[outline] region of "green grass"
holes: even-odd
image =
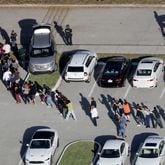
[[[165,1],[163,0],[101,0],[103,1],[99,0],[98,1],[96,0],[0,0],[0,4],[23,4],[25,3],[30,4],[34,3],[32,4],[42,4],[40,3],[45,4],[99,4],[97,5],[102,4],[165,4]]]
[[[70,53],[69,54],[65,54],[61,55],[58,54],[58,61],[59,67],[58,71],[56,71],[50,74],[46,74],[32,75],[31,73],[28,79],[29,80],[36,81],[41,85],[46,84],[51,88],[53,88],[55,85],[60,75],[64,69],[64,68],[66,64],[69,59]],[[124,56],[130,59],[134,59],[135,60],[141,57],[146,56],[152,56],[154,55],[144,54],[117,54],[99,53],[98,55],[98,59],[103,58],[111,57],[116,56]],[[156,55],[154,56],[159,57],[162,58],[165,62],[165,54],[163,55]]]
[[[73,144],[67,148],[61,160],[59,165],[90,165],[94,157],[94,150],[95,144],[93,142],[89,142],[85,141],[86,142],[78,142]]]

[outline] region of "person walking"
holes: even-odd
[[[99,116],[98,117],[98,112],[96,107],[93,105],[91,107],[91,112],[90,110],[91,114],[91,119],[95,127],[96,125],[97,127],[97,120]]]
[[[144,121],[144,117],[142,109],[142,107],[138,104],[137,103],[135,108],[137,112],[136,113],[137,126],[139,126],[143,125]]]
[[[69,24],[67,24],[65,30],[65,34],[67,45],[72,45],[72,29],[71,29]]]
[[[68,110],[68,112],[66,116],[66,119],[67,121],[72,114],[72,118],[75,120],[77,120],[75,113],[74,114],[73,104],[69,99],[66,105]]]
[[[10,82],[12,74],[9,68],[5,71],[4,71],[2,79],[5,85],[8,90],[10,89]]]
[[[118,136],[124,138],[126,137],[125,133],[126,131],[127,121],[124,113],[123,113],[120,118],[119,121],[119,131]]]
[[[54,103],[52,99],[51,91],[48,91],[46,94],[46,103],[48,108],[50,108],[54,106]]]
[[[29,92],[30,91],[29,84],[26,82],[25,82],[22,87],[22,91],[23,99],[25,104],[30,103]]]

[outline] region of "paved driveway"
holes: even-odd
[[[154,89],[133,89],[127,84],[124,88],[118,89],[110,89],[98,88],[94,78],[90,83],[72,83],[66,84],[63,80],[59,90],[73,101],[78,121],[76,122],[71,120],[65,122],[56,109],[47,109],[45,105],[40,104],[39,99],[36,106],[20,104],[16,104],[10,93],[5,89],[2,83],[0,85],[1,92],[0,99],[0,129],[1,133],[0,144],[1,148],[0,153],[0,164],[7,165],[21,165],[22,163],[21,157],[24,158],[25,148],[25,144],[29,142],[29,138],[34,131],[38,128],[48,126],[58,130],[60,138],[60,147],[57,151],[54,158],[54,163],[57,160],[64,146],[70,142],[79,139],[98,139],[103,136],[116,135],[116,127],[110,118],[108,114],[109,105],[107,99],[109,96],[119,98],[126,98],[130,102],[137,102],[146,104],[151,108],[156,105],[160,105],[164,109],[164,101],[165,95],[164,83],[162,80],[158,87]],[[29,39],[30,27],[37,22],[47,22],[52,23],[53,20],[57,20],[59,24],[63,26],[68,23],[73,27],[73,41],[76,45],[72,47],[65,46],[59,34],[55,33],[56,40],[58,45],[58,49],[60,52],[80,48],[94,50],[97,52],[108,52],[121,53],[132,52],[137,53],[141,52],[146,53],[164,53],[164,41],[159,30],[159,26],[156,22],[153,13],[155,9],[149,8],[133,8],[84,8],[59,8],[55,7],[47,8],[1,8],[0,13],[0,22],[4,23],[0,26],[9,34],[13,28],[19,35],[21,43],[28,44]],[[158,133],[164,136],[164,129],[147,129],[143,127],[137,127],[133,119],[132,122],[128,125],[127,132],[128,135],[127,140],[131,144],[133,140],[133,147],[140,135],[143,137],[151,133]],[[97,129],[94,127],[86,113],[89,102],[88,101],[90,96],[94,96],[98,104],[98,108],[100,117]],[[162,9],[156,9],[157,13],[162,15],[164,10]],[[24,144],[20,144],[22,140]],[[127,161],[129,165],[129,159]]]

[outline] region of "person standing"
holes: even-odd
[[[30,99],[31,99],[33,104],[36,105],[36,101],[35,96],[37,92],[36,85],[31,81],[29,81],[29,86],[30,90],[29,93]]]
[[[130,118],[131,110],[129,103],[125,100],[124,104],[123,105],[124,113],[126,118],[128,122],[130,122]]]
[[[94,125],[95,126],[97,126],[97,120],[99,116],[98,117],[98,112],[96,107],[93,105],[91,107],[91,118]]]
[[[25,104],[30,103],[29,92],[30,91],[29,84],[26,82],[25,82],[22,87],[23,101],[24,99]]]
[[[12,29],[10,36],[11,49],[14,53],[16,56],[18,52],[17,41],[17,33],[13,30]]]
[[[94,97],[91,97],[90,107],[94,106],[96,109],[97,105],[97,104],[95,100],[94,101]]]
[[[118,136],[124,138],[126,137],[125,133],[126,131],[127,121],[124,113],[123,112],[119,120],[119,132]]]
[[[75,115],[72,102],[69,100],[68,101],[66,105],[68,110],[68,112],[66,116],[66,119],[67,121],[72,114],[72,118],[75,120],[78,120],[76,119],[76,115]]]
[[[72,29],[71,29],[69,24],[67,24],[65,30],[65,34],[67,45],[72,45]]]

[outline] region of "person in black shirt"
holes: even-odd
[[[65,34],[67,45],[72,45],[72,30],[68,24],[67,23],[65,30]]]
[[[96,109],[97,105],[97,104],[93,97],[91,97],[91,100],[90,107],[94,106]]]

